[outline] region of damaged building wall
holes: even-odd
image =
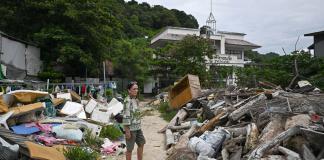
[[[1,32],[0,33],[1,37],[0,38],[0,42],[1,47],[0,48],[0,52],[2,53],[1,58],[1,64],[5,66],[4,69],[5,67],[4,73],[8,79],[23,79],[27,76],[37,76],[38,72],[42,71],[41,70],[42,62],[40,59],[40,49],[37,47],[29,43],[16,39]]]

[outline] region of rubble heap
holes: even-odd
[[[268,82],[260,82],[260,85],[267,87],[269,89],[241,89],[234,86],[230,86],[223,90],[212,90],[212,89],[201,91],[200,96],[192,97],[190,90],[196,92],[193,88],[200,89],[200,87],[192,87],[198,84],[185,78],[178,82],[168,94],[170,102],[172,108],[179,108],[178,112],[166,127],[159,131],[165,134],[166,140],[166,147],[168,150],[168,160],[185,159],[214,160],[212,159],[235,160],[244,159],[253,160],[257,159],[268,160],[302,159],[309,160],[324,159],[324,128],[323,124],[324,108],[324,95],[317,88],[301,82],[298,88],[289,92],[285,91],[280,87]],[[186,98],[185,103],[171,101],[180,101],[185,99],[176,97],[191,97],[189,101]],[[173,91],[175,87],[178,91]],[[171,92],[179,93],[176,95]]]
[[[92,153],[96,151],[106,155],[113,154],[119,154],[125,151],[125,145],[123,141],[123,135],[119,123],[115,123],[115,117],[121,113],[123,108],[123,104],[114,98],[109,103],[105,100],[99,99],[95,99],[88,95],[82,98],[72,90],[68,90],[52,93],[30,90],[17,90],[0,95],[0,123],[3,125],[0,128],[0,149],[5,152],[0,152],[0,159],[20,159],[24,157],[28,157],[34,159],[63,160],[67,158],[63,153],[69,149],[76,146],[81,147],[87,152]],[[107,135],[111,135],[114,139],[108,139]]]

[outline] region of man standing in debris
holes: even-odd
[[[141,114],[138,107],[139,107],[139,102],[137,98],[138,90],[138,86],[136,82],[132,82],[127,85],[128,92],[128,96],[125,99],[124,103],[123,118],[123,122],[125,133],[127,150],[126,155],[126,160],[131,160],[132,153],[135,143],[138,145],[137,152],[137,158],[138,160],[142,160],[145,141],[145,139],[143,133],[141,129]]]

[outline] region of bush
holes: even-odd
[[[177,114],[177,110],[175,110],[171,109],[168,103],[169,102],[161,102],[159,107],[158,108],[159,112],[161,113],[161,117],[165,120],[169,122],[170,121],[171,121],[173,117]]]
[[[99,153],[98,153],[94,151],[90,151],[85,148],[79,147],[74,147],[70,148],[66,149],[68,150],[64,150],[64,156],[69,160],[95,160],[99,157]]]
[[[104,127],[103,127],[100,133],[100,137],[105,138],[109,138],[111,140],[116,140],[123,135],[123,134],[120,129],[116,127],[113,125],[109,125]]]

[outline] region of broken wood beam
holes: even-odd
[[[233,137],[237,137],[241,135],[244,136],[247,134],[247,128],[246,127],[232,128],[226,127],[223,129],[225,129],[230,132]]]
[[[188,125],[174,126],[169,126],[168,129],[171,129],[173,131],[183,130],[190,129],[191,128],[191,124],[186,124]]]
[[[289,138],[301,132],[300,127],[301,126],[297,126],[293,127],[288,130],[281,133],[270,141],[268,141],[260,145],[255,149],[252,151],[248,159],[249,160],[256,160],[261,159],[266,152],[281,142],[288,139]]]
[[[217,124],[220,120],[226,113],[226,111],[224,110],[222,111],[209,121],[208,120],[207,124],[203,125],[198,131],[199,134],[201,134],[208,130],[209,130]]]
[[[252,123],[247,126],[247,132],[246,141],[244,147],[244,153],[246,153],[250,150],[256,147],[257,146],[259,133],[258,129],[255,123]]]
[[[165,148],[167,149],[171,147],[171,146],[175,144],[174,136],[171,130],[169,129],[167,129],[165,133],[166,139],[166,147]]]
[[[243,116],[248,113],[249,113],[249,111],[253,108],[255,103],[261,100],[265,100],[266,98],[267,97],[263,94],[259,94],[261,95],[257,95],[257,97],[251,100],[239,108],[232,112],[229,116],[230,119],[234,121],[236,121]]]

